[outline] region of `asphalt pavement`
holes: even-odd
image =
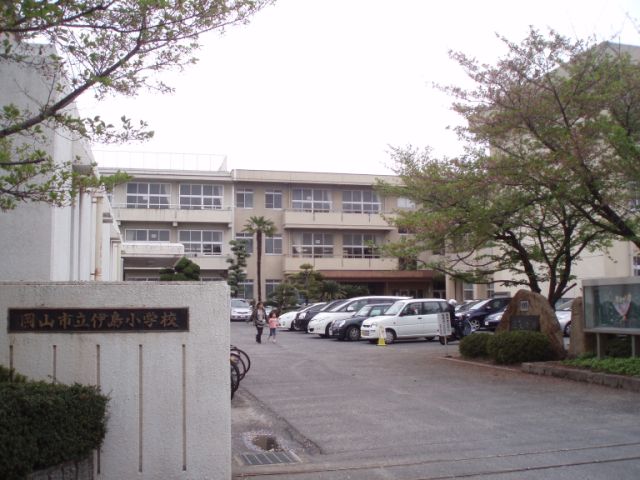
[[[640,393],[528,374],[516,369],[466,362],[459,358],[456,342],[446,348],[437,342],[413,341],[384,346],[360,342],[340,342],[298,332],[279,331],[276,343],[255,344],[255,328],[243,322],[231,324],[231,341],[251,355],[251,368],[232,402],[233,478],[305,479],[383,479],[416,480],[455,478],[484,479],[617,479],[640,479]]]

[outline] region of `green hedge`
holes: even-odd
[[[619,358],[627,358],[631,357],[632,350],[631,347],[631,338],[628,336],[622,336],[610,340],[606,342],[604,355],[608,357]]]
[[[52,384],[44,382],[26,381],[23,376],[21,381],[6,381],[14,376],[5,367],[0,370],[0,391],[0,478],[7,480],[22,479],[30,472],[49,467],[68,461],[83,459],[102,444],[106,431],[106,411],[108,398],[98,392],[96,388],[77,384],[71,385]]]
[[[525,331],[511,331],[507,332],[501,332],[494,335],[487,341],[487,353],[496,363],[503,364],[511,364],[532,361],[545,361],[553,359],[553,351],[549,339],[543,334],[539,332]]]
[[[595,371],[621,375],[636,376],[640,376],[640,357],[622,358],[607,358],[585,357],[581,357],[563,361],[563,364],[577,367],[586,368]]]
[[[475,333],[465,337],[460,341],[459,350],[462,356],[469,358],[488,357],[487,348],[487,344],[492,335],[484,333]]]

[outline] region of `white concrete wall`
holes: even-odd
[[[77,198],[74,204],[67,207],[55,208],[42,204],[20,204],[13,212],[0,212],[0,244],[2,248],[3,267],[0,271],[0,281],[57,281],[90,280],[95,272],[95,249],[96,221],[103,221],[96,217],[90,194],[85,193]],[[29,63],[0,62],[0,107],[11,104],[31,112],[38,112],[49,102],[54,101],[59,93],[55,89],[56,82],[46,77],[43,71],[32,67]],[[44,139],[36,145],[50,154],[57,164],[72,162],[77,165],[90,165],[94,159],[86,140],[63,129],[51,129],[43,122]],[[39,50],[37,46],[22,44],[26,55],[33,55],[35,61],[39,60]],[[32,137],[16,135],[12,138],[15,147],[24,142],[34,142]],[[72,114],[76,114],[73,103],[65,110]],[[52,49],[45,48],[43,55],[55,53]],[[106,255],[111,255],[112,250],[107,243]]]
[[[0,319],[0,362],[33,379],[97,385],[110,397],[107,435],[102,449],[95,459],[97,480],[147,479],[171,479],[226,480],[231,477],[229,356],[228,286],[223,282],[188,282],[147,284],[119,282],[79,282],[75,283],[0,283],[0,311],[7,312],[8,308],[68,308],[143,307],[148,308],[189,307],[189,332],[97,333],[8,333],[6,312]]]
[[[51,231],[53,227],[51,210],[47,205],[20,205],[16,210],[7,212],[0,212],[0,245],[2,245],[0,276],[0,280],[25,280],[46,281],[51,280]]]

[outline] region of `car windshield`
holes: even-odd
[[[365,305],[358,310],[355,314],[354,316],[368,316],[373,306],[372,304],[368,304],[370,305]]]
[[[397,301],[389,307],[385,313],[385,315],[394,315],[400,312],[406,303],[405,301]]]
[[[322,302],[322,303],[313,304],[308,310],[309,311],[314,312],[319,311],[325,307],[326,306],[326,302]]]
[[[231,307],[236,308],[251,308],[250,304],[245,300],[241,299],[231,299]]]
[[[329,311],[333,312],[336,311],[348,301],[346,300],[339,300],[341,301],[337,301],[329,303],[326,307],[321,310],[323,311]]]
[[[456,312],[463,312],[468,311],[472,307],[477,304],[481,302],[481,300],[474,300],[463,304],[459,306],[456,310]]]
[[[489,299],[485,300],[482,300],[477,302],[473,304],[469,307],[469,310],[476,310],[483,307],[484,306],[491,300]]]

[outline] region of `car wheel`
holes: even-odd
[[[349,340],[350,341],[358,341],[360,338],[360,329],[356,327],[349,327],[349,329],[347,330],[345,338]]]
[[[396,339],[396,335],[394,331],[389,329],[386,329],[384,335],[385,343],[388,344],[392,344],[394,343]]]
[[[296,329],[295,330],[295,326],[294,322],[291,322],[289,329],[289,331],[295,331]]]
[[[468,322],[471,328],[471,331],[476,331],[480,329],[481,325],[481,323],[479,319],[470,319],[472,320],[468,320]]]
[[[571,321],[570,321],[565,325],[564,330],[564,336],[569,337],[570,337],[571,329]]]
[[[434,340],[436,338],[432,336],[428,336],[430,337],[425,337],[425,340],[428,342],[430,342]]]

